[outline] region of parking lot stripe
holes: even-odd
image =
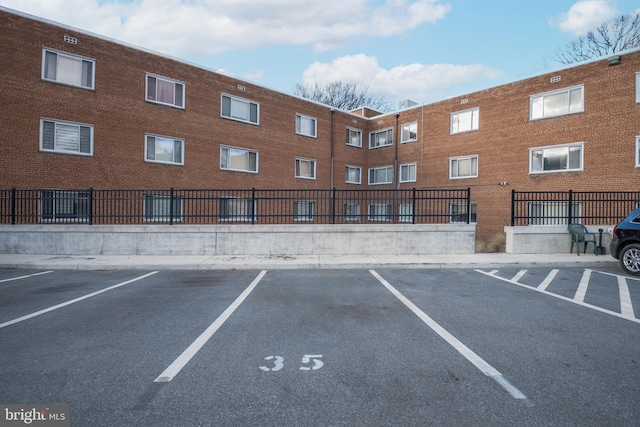
[[[520,270],[511,280],[518,282],[527,272],[527,270]]]
[[[547,276],[540,284],[537,288],[540,290],[545,290],[548,286],[553,280],[559,271],[558,269],[553,269]]]
[[[170,365],[153,381],[157,383],[162,383],[171,381],[184,367],[206,343],[233,313],[254,289],[268,271],[264,269],[253,281],[236,299],[196,340]]]
[[[68,301],[21,317],[0,324],[0,329],[41,315],[67,306],[106,292],[120,287],[143,279],[159,272],[155,271],[144,275],[97,291]]]
[[[371,274],[397,298],[428,326],[484,374],[494,380],[514,398],[527,400],[527,397],[515,387],[498,371],[435,321],[414,304],[374,270],[370,270]]]
[[[604,275],[612,276],[616,277],[620,277],[620,274],[616,274],[602,271],[594,271],[597,273]],[[640,281],[640,277],[625,276],[621,276],[623,277],[627,280],[631,280]]]
[[[590,279],[592,271],[593,270],[585,269],[580,282],[578,288],[574,297],[575,300],[581,303],[584,302]]]
[[[621,313],[623,317],[631,319],[635,319],[634,309],[632,305],[631,298],[627,282],[625,277],[618,276],[618,280],[619,292],[621,308]]]
[[[17,277],[5,279],[0,280],[0,284],[1,283],[12,281],[19,280],[36,276],[47,274],[53,272],[51,269],[50,271],[46,271]]]
[[[604,313],[631,321],[636,323],[640,323],[640,319],[624,316],[620,313],[577,300],[575,298],[570,298],[544,290],[540,290],[540,289],[506,279],[497,275],[493,274],[477,269],[475,271],[479,273],[493,278],[502,281],[527,289],[539,292],[546,295],[550,296],[572,303],[588,308]],[[607,273],[599,272],[598,273],[606,274]]]

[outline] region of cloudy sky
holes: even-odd
[[[491,87],[562,67],[553,60],[554,53],[565,44],[619,14],[640,12],[636,0],[313,0],[0,0],[0,6],[23,12],[148,49],[290,94],[297,83],[339,81],[352,82],[394,102],[405,99],[426,103]]]

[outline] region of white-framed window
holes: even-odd
[[[400,207],[399,216],[399,222],[413,223],[413,204],[400,204],[399,209]]]
[[[450,223],[467,223],[467,203],[449,203],[450,217]],[[470,203],[470,211],[469,223],[477,223],[477,203]]]
[[[347,128],[346,135],[346,143],[347,145],[356,147],[361,148],[362,146],[362,130],[353,128]]]
[[[152,102],[180,108],[184,108],[185,102],[185,83],[175,80],[151,74],[146,74],[146,100]]]
[[[382,221],[387,222],[391,220],[391,204],[368,204],[368,221]]]
[[[417,141],[417,121],[412,123],[406,124],[401,126],[401,143]]]
[[[259,103],[251,101],[225,94],[222,94],[221,107],[221,116],[227,118],[240,121],[258,125],[259,123]]]
[[[345,169],[345,183],[356,184],[361,184],[361,176],[362,168],[357,166],[346,166]]]
[[[369,149],[379,148],[382,147],[389,146],[393,145],[393,127],[388,129],[372,132],[369,135]]]
[[[95,60],[64,52],[43,48],[42,79],[58,83],[89,89],[94,89],[95,71]]]
[[[478,155],[473,155],[471,156],[463,156],[451,158],[450,159],[449,179],[474,178],[478,177]]]
[[[258,152],[250,150],[225,146],[221,146],[220,151],[220,169],[225,170],[256,173],[258,172]]]
[[[295,177],[297,178],[312,179],[316,179],[316,160],[300,158],[295,158]]]
[[[638,72],[635,77],[636,79],[636,103],[640,103],[640,72]]]
[[[144,199],[143,216],[145,221],[150,222],[168,222],[172,219],[175,221],[182,221],[183,213],[183,199],[179,196],[173,197],[173,207],[172,205],[170,196],[163,194],[145,194]]]
[[[40,124],[40,151],[60,153],[93,156],[93,144],[94,130],[92,125],[68,122],[64,121],[42,118]]]
[[[61,190],[46,190],[44,189],[40,191],[40,219],[44,222],[63,222],[67,221],[74,222],[87,222],[90,216],[89,205],[89,191]]]
[[[538,201],[529,203],[529,225],[568,225],[568,214],[569,202],[565,201]],[[582,211],[582,204],[579,200],[572,203],[572,223],[581,223]]]
[[[252,221],[255,217],[255,205],[251,199],[241,198],[220,198],[220,221]]]
[[[579,113],[584,111],[584,85],[576,86],[534,95],[530,96],[530,120],[533,120],[570,114]]]
[[[150,162],[179,165],[184,165],[184,140],[169,137],[147,134],[145,137],[145,161]]]
[[[317,135],[317,119],[312,117],[307,116],[300,114],[296,114],[296,133],[298,134],[315,138]]]
[[[313,221],[314,217],[314,201],[302,200],[295,200],[294,203],[294,221]]]
[[[344,211],[345,221],[350,222],[356,222],[360,220],[360,204],[348,203],[344,205]]]
[[[392,183],[393,179],[393,166],[384,166],[386,167],[370,168],[369,171],[369,182],[368,180],[369,185],[388,184]]]
[[[479,108],[477,107],[472,109],[451,113],[450,118],[450,134],[454,134],[478,130],[479,128]]]
[[[408,164],[404,164],[400,165],[400,173],[399,182],[403,183],[410,182],[416,182],[416,163],[410,163]]]
[[[640,136],[638,136],[636,137],[635,156],[635,165],[636,167],[640,167]]]
[[[530,169],[530,174],[541,173],[558,172],[579,171],[583,170],[583,153],[584,143],[576,143],[552,146],[533,148],[529,149]]]

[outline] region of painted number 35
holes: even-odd
[[[299,370],[309,371],[310,370],[315,370],[319,369],[323,366],[323,362],[318,359],[322,358],[322,355],[304,355],[301,362],[303,366],[299,367]],[[284,358],[280,356],[268,356],[263,359],[270,362],[268,366],[260,366],[261,371],[277,371],[281,370],[284,366]]]

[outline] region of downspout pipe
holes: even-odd
[[[394,180],[395,184],[395,189],[399,189],[399,181],[398,158],[398,154],[400,141],[399,134],[399,119],[400,115],[398,112],[395,116],[395,142],[394,147],[395,145],[394,168],[394,174],[396,175]]]
[[[330,147],[330,188],[333,189],[334,187],[334,148],[335,140],[334,136],[335,126],[335,109],[331,108],[331,124]]]
[[[398,192],[399,188],[400,174],[398,160],[398,154],[400,141],[399,134],[399,118],[400,114],[396,112],[395,119],[395,136],[394,134],[395,141],[394,146],[395,150],[394,161],[394,199],[393,208],[394,212],[393,217],[393,222],[396,223],[398,222],[400,208],[398,204]]]

